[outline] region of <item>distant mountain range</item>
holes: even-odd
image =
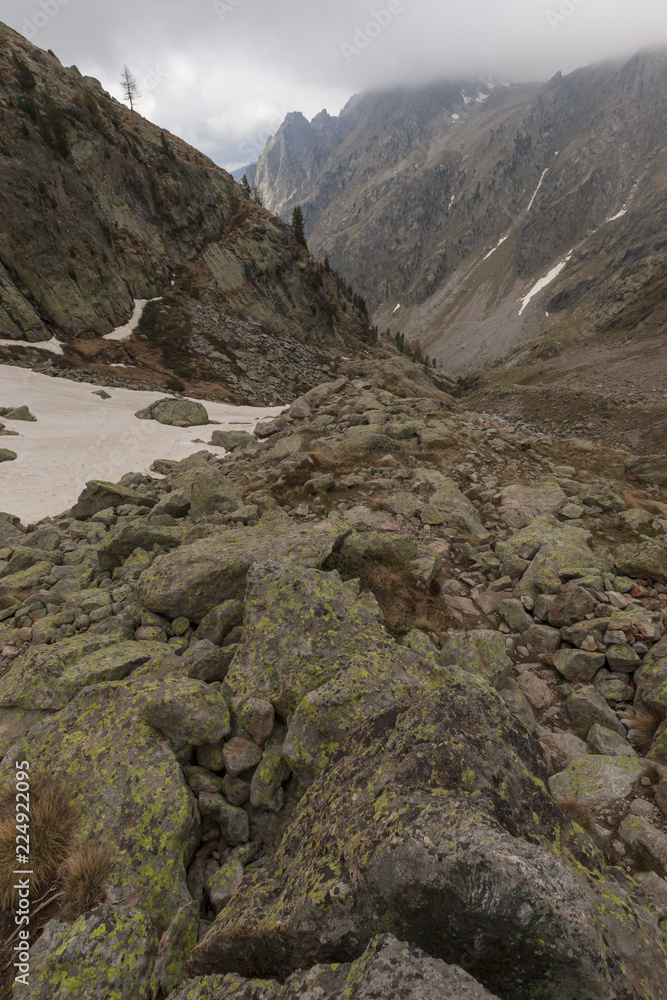
[[[667,319],[667,210],[667,52],[641,52],[625,64],[605,64],[554,77],[547,85],[509,84],[491,80],[464,80],[355,96],[337,118],[322,112],[309,123],[301,114],[290,114],[248,175],[259,187],[266,206],[286,219],[296,203],[303,207],[310,247],[326,255],[372,304],[380,330],[400,331],[447,367],[463,373],[480,368],[529,340],[548,353],[600,336],[610,343],[663,330]]]

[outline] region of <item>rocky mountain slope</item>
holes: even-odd
[[[658,403],[662,442],[667,439],[667,412],[664,408],[664,375],[659,359],[664,353],[667,218],[663,209],[667,158],[667,52],[642,52],[624,65],[607,64],[556,77],[542,87],[466,82],[356,97],[336,119],[322,114],[310,122],[291,114],[261,156],[255,176],[267,205],[286,217],[294,203],[302,203],[311,247],[330,258],[373,305],[380,330],[399,331],[447,369],[466,374],[496,361],[501,372],[489,375],[491,387],[536,386],[532,407],[521,408],[526,399],[511,397],[526,419],[538,419],[543,385],[559,394],[559,405],[544,411],[544,424],[567,412],[581,422],[580,399],[569,395],[573,386],[592,399],[591,411],[605,404],[610,382],[599,374],[601,361],[621,383],[613,402],[629,391],[635,403]],[[612,436],[634,449],[639,442],[626,437],[627,421],[612,421]],[[639,412],[633,430],[657,421]]]
[[[294,1000],[298,997],[485,1000],[660,1000],[667,997],[667,474],[664,456],[650,461],[574,440],[562,441],[494,416],[460,409],[425,368],[400,359],[347,362],[342,377],[309,390],[280,415],[249,432],[214,432],[212,444],[228,449],[223,457],[204,451],[181,462],[155,461],[162,480],[129,473],[120,483],[90,482],[71,511],[29,526],[0,514],[0,908],[5,955],[12,954],[16,761],[30,764],[33,883],[29,989],[16,985],[10,997],[145,1000]]]
[[[331,358],[360,349],[360,338],[369,338],[368,322],[317,260],[298,245],[290,228],[243,196],[240,186],[205,156],[109,97],[94,80],[61,65],[56,56],[32,46],[12,30],[0,24],[0,340],[40,343],[56,338],[63,344],[64,356],[50,363],[59,370],[85,370],[94,382],[106,376],[152,387],[206,387],[209,398],[273,402],[285,400],[330,374]],[[161,299],[149,304],[136,334],[120,344],[103,338],[131,317],[136,299]],[[0,347],[0,357],[13,361],[50,359],[43,351],[9,346]]]

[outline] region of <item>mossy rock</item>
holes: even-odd
[[[50,949],[44,953],[45,945],[42,941],[30,953],[38,952],[31,963],[29,988],[14,986],[14,999],[37,1000],[110,1000],[150,1000],[150,983],[158,945],[157,935],[149,917],[137,908],[102,905],[82,916],[72,925],[60,924],[48,936]]]
[[[139,579],[137,592],[145,607],[173,618],[184,616],[198,624],[211,609],[225,601],[244,599],[247,572],[253,563],[272,557],[284,559],[299,567],[316,567],[321,565],[350,530],[337,522],[327,521],[312,527],[299,527],[280,511],[265,514],[256,526],[217,532],[209,538],[182,546],[174,552],[158,557]]]
[[[0,597],[6,597],[20,592],[34,590],[40,585],[43,578],[49,576],[53,570],[53,562],[41,560],[28,568],[4,577],[0,581]]]
[[[415,473],[415,479],[431,488],[432,492],[429,501],[429,505],[434,507],[445,516],[445,522],[454,526],[465,532],[469,532],[481,538],[488,538],[488,533],[481,521],[477,510],[464,494],[460,490],[453,480],[434,470],[422,468],[416,468]]]
[[[177,548],[183,540],[182,528],[154,525],[145,520],[140,520],[132,524],[122,525],[111,530],[102,543],[98,546],[97,553],[100,568],[104,570],[111,570],[119,566],[137,549],[148,551],[155,545],[168,549]]]
[[[356,582],[343,583],[338,574],[298,568],[272,560],[258,564],[248,572],[243,638],[222,687],[230,702],[241,704],[254,696],[271,702],[279,716],[291,724],[283,752],[290,766],[304,784],[312,781],[350,730],[368,716],[442,682],[437,669],[422,660],[410,650],[397,645],[378,620],[379,608],[370,593],[360,594]]]
[[[391,709],[361,726],[305,793],[275,854],[259,867],[246,872],[243,883],[193,953],[190,969],[195,974],[232,972],[284,979],[296,970],[320,963],[353,961],[376,934],[388,932],[449,963],[462,963],[491,992],[521,1000],[608,1000],[624,995],[650,996],[638,988],[642,978],[657,984],[667,955],[664,945],[642,940],[630,906],[625,931],[638,956],[627,971],[605,943],[598,911],[604,893],[558,842],[562,817],[546,787],[546,763],[541,749],[510,716],[499,696],[488,687],[453,679],[445,691],[420,698],[407,708]],[[604,862],[591,846],[590,858],[600,865]],[[664,982],[655,995],[664,997]]]
[[[530,564],[523,574],[519,586],[519,593],[534,598],[541,594],[558,594],[565,578],[575,578],[598,564],[596,555],[589,545],[592,536],[587,530],[567,524],[563,524],[550,515],[539,517],[506,541],[497,544],[496,553],[506,568],[511,569],[517,560],[529,560]]]
[[[619,545],[615,552],[616,565],[620,573],[632,577],[642,577],[663,583],[667,582],[667,535],[663,534],[651,540],[635,544]]]
[[[146,409],[139,411],[135,414],[139,419],[151,419],[167,425],[185,428],[189,427],[206,425],[209,421],[208,413],[204,405],[193,400],[168,397],[150,404]]]
[[[0,706],[30,709],[61,709],[86,687],[102,682],[122,680],[143,664],[163,651],[163,644],[137,641],[118,642],[112,637],[85,634],[48,645],[33,646],[16,659],[8,671],[0,679]]]
[[[483,679],[496,688],[510,675],[512,668],[512,662],[507,653],[504,636],[497,631],[480,629],[467,632],[450,631],[441,658],[443,664],[451,666],[455,665]]]
[[[607,808],[629,795],[644,776],[650,772],[652,766],[649,762],[634,756],[620,756],[589,755],[574,758],[565,769],[549,779],[550,790],[557,800],[573,800],[588,808],[594,809]]]
[[[319,966],[292,974],[284,984],[259,980],[245,980],[234,974],[209,977],[187,983],[167,1000],[288,1000],[303,1000],[307,998],[322,998],[328,1000],[374,1000],[498,1000],[497,995],[490,993],[470,975],[461,968],[433,958],[414,946],[398,941],[390,933],[373,938],[362,955],[353,962]]]
[[[109,881],[117,898],[124,898],[147,913],[160,934],[165,930],[178,909],[190,901],[185,868],[190,861],[199,836],[197,802],[185,784],[180,766],[161,734],[142,718],[142,693],[155,682],[130,681],[96,685],[83,691],[68,707],[32,727],[15,745],[0,766],[0,782],[8,786],[12,780],[15,759],[29,760],[35,773],[46,772],[70,788],[80,811],[79,841],[106,844],[111,848],[111,870]]]
[[[151,508],[157,504],[157,495],[140,492],[129,487],[100,480],[91,480],[86,485],[71,511],[73,517],[84,520],[104,510],[115,509],[120,505],[129,504]]]

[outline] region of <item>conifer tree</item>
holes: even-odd
[[[293,211],[291,221],[292,228],[297,242],[307,247],[304,222],[302,210],[298,205]]]

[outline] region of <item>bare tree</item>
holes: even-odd
[[[123,90],[123,99],[129,102],[131,110],[134,110],[134,105],[141,97],[137,82],[127,65],[123,68],[120,84]]]

